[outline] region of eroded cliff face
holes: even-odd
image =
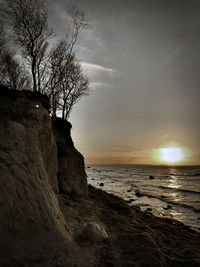
[[[84,159],[82,155],[75,149],[70,133],[71,129],[71,125],[70,123],[59,118],[53,119],[53,126],[54,134],[57,146],[58,160],[58,175],[57,173],[59,191],[60,193],[69,194],[75,196],[86,197],[88,191],[87,186],[87,182],[84,163]]]
[[[1,256],[1,261],[9,252],[12,264],[24,258],[31,259],[39,254],[55,253],[55,247],[61,247],[64,241],[71,239],[71,234],[59,206],[58,201],[56,196],[59,192],[57,175],[58,171],[58,159],[57,148],[52,127],[52,121],[48,111],[48,101],[44,96],[27,92],[12,92],[4,87],[0,87],[0,146],[1,150],[0,155],[0,233],[1,239],[0,246]]]

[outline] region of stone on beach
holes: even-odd
[[[135,195],[139,197],[143,196],[143,195],[139,189],[138,188],[135,192]]]
[[[155,177],[151,175],[150,174],[149,179],[155,179]]]
[[[108,235],[106,231],[103,226],[99,224],[94,222],[89,222],[91,223],[86,224],[83,229],[80,236],[83,240],[101,241],[108,238]]]

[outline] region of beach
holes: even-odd
[[[190,166],[192,167],[150,166],[92,166],[86,169],[88,177],[88,182],[94,186],[102,189],[109,193],[114,194],[128,201],[130,205],[136,205],[140,207],[142,211],[151,213],[158,217],[174,219],[179,221],[189,226],[196,231],[200,231],[200,167]]]
[[[77,256],[77,262],[81,257],[85,262],[82,266],[119,266],[123,267],[138,266],[199,266],[200,262],[200,234],[196,232],[179,222],[170,219],[158,218],[150,214],[142,212],[139,207],[130,207],[125,200],[89,185],[89,191],[88,198],[84,200],[73,199],[65,195],[60,196],[59,201],[61,209],[69,226],[70,231],[74,233],[74,238],[78,244],[82,255]],[[78,231],[86,224],[91,221],[95,222],[105,229],[107,236],[102,242],[91,237],[86,238],[81,238]]]

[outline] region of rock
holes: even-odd
[[[135,201],[135,199],[130,199],[129,198],[128,203],[131,203]]]
[[[58,185],[60,193],[69,194],[76,196],[85,197],[87,196],[88,189],[85,169],[84,160],[83,156],[78,152],[74,146],[70,133],[71,129],[71,124],[68,122],[60,118],[55,118],[53,121],[53,126],[54,134],[57,146],[58,160]]]
[[[90,183],[88,186],[88,189],[94,189],[94,185],[93,187]]]
[[[100,183],[99,186],[104,186],[104,183]]]
[[[128,189],[127,192],[131,192],[131,189]]]
[[[139,197],[143,196],[139,189],[138,188],[135,192],[135,195]]]
[[[150,174],[149,179],[155,179],[155,177],[151,175]]]
[[[147,208],[146,212],[147,211],[152,211],[152,208]]]
[[[162,208],[166,210],[172,209],[172,206],[171,205],[167,205],[167,207]]]
[[[80,236],[82,240],[86,240],[99,241],[103,241],[103,240],[108,238],[108,235],[105,230],[103,226],[94,222],[92,222],[87,224],[86,224],[83,229],[80,235]]]

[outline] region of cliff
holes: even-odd
[[[70,123],[66,121],[64,121],[60,118],[55,118],[57,119],[53,119],[53,131],[57,147],[58,171],[57,175],[59,191],[61,193],[74,195],[75,196],[86,197],[88,192],[87,185],[85,169],[83,156],[75,149],[70,133],[71,127],[72,127]]]
[[[56,195],[61,191],[86,196],[87,192],[87,184],[83,158],[74,147],[70,135],[70,130],[67,131],[62,144],[62,138],[56,137],[55,139],[53,127],[57,133],[56,125],[56,121],[53,123],[48,111],[48,99],[44,96],[38,93],[33,93],[26,91],[13,92],[1,85],[0,92],[0,146],[1,150],[0,155],[0,233],[1,239],[0,246],[0,250],[7,259],[6,255],[10,255],[8,262],[29,261],[33,260],[32,257],[36,258],[43,253],[47,255],[55,254],[55,247],[62,247],[64,241],[71,240],[71,235],[66,222],[60,209]],[[63,174],[63,164],[69,165],[69,161],[73,170],[72,176],[68,172],[67,183],[65,186],[65,176],[58,178],[58,174]],[[62,148],[62,165],[57,158]],[[76,186],[71,181],[78,175]],[[72,154],[63,156],[64,152],[69,150]],[[0,262],[4,260],[1,253]],[[63,131],[58,128],[58,131]]]
[[[26,91],[13,92],[2,86],[0,90],[0,179],[0,267],[25,266],[30,267],[34,266],[57,267],[86,266],[90,267],[97,266],[200,266],[200,234],[193,231],[178,222],[156,218],[150,214],[143,213],[136,207],[129,207],[126,201],[89,186],[88,190],[83,157],[75,148],[70,135],[71,124],[60,119],[52,119],[48,111],[49,107],[48,98],[38,93],[33,93]]]

